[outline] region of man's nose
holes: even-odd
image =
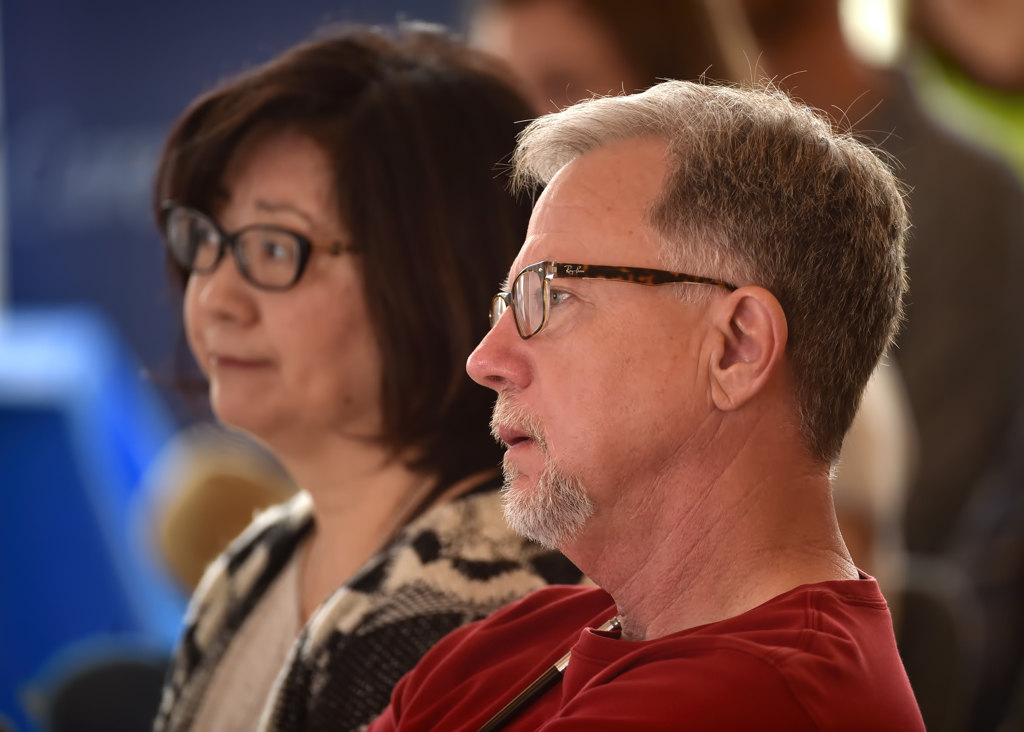
[[[469,356],[466,367],[468,375],[479,384],[500,392],[508,388],[521,389],[528,385],[530,378],[530,367],[526,351],[526,341],[519,336],[514,320],[513,313],[509,307],[502,315]]]

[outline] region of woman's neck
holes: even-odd
[[[385,547],[403,527],[426,507],[451,500],[467,492],[497,471],[488,471],[468,477],[438,493],[438,477],[408,468],[408,455],[395,455],[385,447],[371,441],[327,437],[301,451],[277,452],[279,458],[300,488],[312,498],[315,526],[300,554],[300,608],[304,624],[330,594],[349,580],[374,555]]]
[[[393,454],[384,446],[369,440],[322,436],[317,441],[289,450],[281,450],[279,446],[271,446],[300,489],[306,491],[312,499],[315,526],[300,555],[300,599],[303,622],[307,621],[314,611],[335,589],[343,584],[404,525],[436,488],[436,478],[410,469],[402,458]]]

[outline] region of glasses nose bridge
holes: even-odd
[[[506,312],[514,308],[511,297],[511,292],[499,291],[492,298],[489,316],[489,331],[497,327],[499,322]],[[500,303],[500,311],[495,318],[495,312],[499,309],[498,303]]]
[[[229,252],[237,272],[244,281],[255,286],[259,286],[253,279],[242,252],[241,237],[245,233],[245,229],[228,234],[218,225],[216,229],[218,236],[218,246],[216,259],[210,271],[217,269],[225,258],[225,254]]]
[[[240,231],[229,235],[215,223],[217,238],[217,246],[214,261],[210,266],[203,268],[202,272],[208,276],[214,276],[220,269],[226,253],[230,252],[230,257],[236,269],[236,273],[244,281],[251,284],[251,278],[247,270],[238,244]]]
[[[243,259],[240,253],[240,231],[228,234],[221,230],[220,233],[219,259],[223,259],[226,252],[230,251],[231,256],[240,274],[248,279]]]

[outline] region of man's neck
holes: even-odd
[[[628,520],[598,521],[564,553],[615,599],[626,640],[652,639],[741,614],[799,585],[858,576],[837,528],[826,467],[794,454],[793,450],[767,439],[749,443],[725,461],[722,471],[701,471],[715,477],[704,484],[695,483],[684,470],[653,485],[633,489],[655,493],[648,510],[630,516]]]

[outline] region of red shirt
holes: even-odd
[[[923,722],[896,648],[889,611],[874,580],[865,576],[862,580],[834,581],[798,587],[734,618],[689,629],[655,640],[639,642],[620,641],[617,634],[591,631],[615,615],[613,600],[599,588],[553,587],[540,590],[484,620],[462,628],[443,639],[396,685],[389,708],[369,727],[370,732],[477,730],[571,648],[572,656],[562,680],[513,719],[505,729],[557,731],[646,730],[924,730]]]

